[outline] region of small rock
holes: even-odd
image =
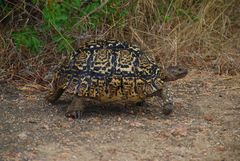
[[[45,124],[41,127],[44,129],[49,130],[49,126]]]
[[[145,125],[139,122],[133,122],[129,124],[134,127],[143,127]]]
[[[204,114],[203,119],[207,121],[213,121],[213,116],[209,114]]]
[[[70,126],[71,125],[67,122],[68,123],[64,122],[58,122],[56,125],[57,127],[62,128],[69,128]]]
[[[28,120],[28,123],[35,124],[38,122],[34,120]]]
[[[18,137],[23,140],[27,139],[27,133],[25,132],[23,132],[19,134]]]
[[[77,158],[78,160],[78,157],[74,155],[72,155],[72,158],[76,160]]]
[[[67,118],[69,122],[75,122],[75,120],[76,119],[69,117]]]
[[[121,117],[118,117],[117,121],[120,122],[121,121]]]
[[[0,101],[3,101],[4,100],[4,96],[2,95],[0,95]]]
[[[225,152],[225,147],[223,145],[219,145],[221,146],[218,146],[216,150],[219,151],[223,152],[224,150]]]
[[[187,136],[187,128],[183,126],[177,126],[179,127],[175,127],[175,128],[171,130],[171,134],[174,136]]]

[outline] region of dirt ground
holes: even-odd
[[[34,91],[30,92],[18,90],[14,87],[5,83],[0,83],[0,160],[21,160],[26,161],[30,160],[43,161],[67,160],[68,161],[80,160],[87,161],[132,161],[136,160],[145,161],[156,161],[154,160],[173,161],[236,161],[240,160],[240,77],[236,76],[232,77],[223,75],[219,76],[209,72],[197,71],[192,70],[186,78],[173,82],[169,83],[175,93],[175,112],[169,116],[164,116],[157,104],[150,100],[142,107],[115,108],[111,107],[105,108],[93,107],[88,109],[84,114],[83,118],[79,120],[74,120],[64,117],[64,113],[69,103],[69,96],[61,97],[60,101],[55,105],[50,105],[44,101],[45,92]]]

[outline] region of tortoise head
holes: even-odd
[[[163,81],[165,82],[169,81],[173,81],[184,77],[188,74],[188,70],[185,68],[177,66],[170,66],[166,69],[165,69],[161,76]]]

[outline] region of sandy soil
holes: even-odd
[[[37,91],[21,91],[10,85],[4,83],[0,84],[0,160],[35,160],[39,161],[46,160],[65,160],[104,161],[113,160],[120,161],[129,160],[152,161],[156,160],[171,161],[235,161],[240,160],[240,77],[218,76],[208,72],[192,71],[187,77],[181,80],[169,83],[175,93],[175,112],[169,116],[164,116],[157,104],[150,100],[143,107],[115,108],[110,107],[106,108],[93,107],[88,109],[85,113],[83,118],[79,120],[68,119],[64,117],[65,110],[69,103],[69,96],[61,97],[61,100],[55,105],[48,104],[43,100],[46,93]]]

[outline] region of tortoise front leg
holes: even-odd
[[[163,114],[168,115],[171,113],[172,113],[174,107],[173,104],[173,95],[171,91],[166,86],[160,90],[160,96],[162,99],[163,103],[163,107],[162,111],[163,109]]]
[[[169,89],[168,87],[164,86],[163,85],[162,89],[160,89],[157,91],[150,95],[148,96],[155,96],[155,98],[157,97],[162,99],[162,101],[161,103],[159,99],[156,99],[156,101],[160,103],[162,105],[163,109],[162,109],[164,114],[167,115],[168,115],[172,112],[174,107],[173,104],[173,100],[172,93]]]

